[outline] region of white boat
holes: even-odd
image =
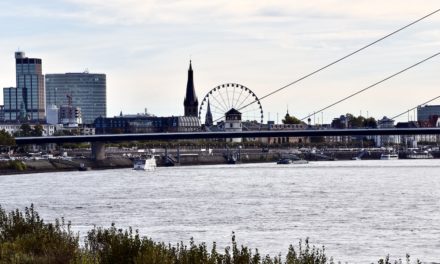
[[[398,154],[394,153],[382,153],[380,157],[380,160],[395,160],[399,159],[399,158]]]
[[[297,160],[292,160],[292,164],[308,164],[308,161],[306,160],[301,159]]]
[[[408,153],[406,154],[406,158],[409,159],[432,159],[434,158],[432,154],[427,151],[414,151],[410,153]]]
[[[134,160],[133,170],[138,170],[151,171],[156,169],[156,161],[154,157],[155,156],[151,156],[146,158],[141,158]]]

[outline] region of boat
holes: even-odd
[[[382,153],[380,157],[380,160],[395,160],[399,159],[399,157],[397,153]]]
[[[78,169],[80,171],[87,171],[91,170],[91,167],[86,166],[84,163],[80,163],[80,165]]]
[[[233,153],[229,153],[226,157],[227,161],[227,164],[236,164],[240,163],[240,154],[237,152],[231,152]]]
[[[413,151],[409,153],[408,154],[407,152],[405,157],[408,159],[432,159],[434,158],[432,154],[427,151]]]
[[[290,164],[308,164],[308,160],[298,159],[283,158],[279,160],[278,159],[277,164],[285,164],[283,165]]]
[[[279,160],[278,159],[277,164],[285,164],[283,165],[287,164],[291,164],[292,162],[292,160],[287,158],[283,158]]]
[[[142,157],[138,159],[134,160],[133,166],[133,170],[138,170],[151,171],[156,169],[156,161],[153,155],[150,156],[145,158]]]
[[[308,161],[303,159],[299,159],[301,160],[292,160],[292,164],[308,164]]]
[[[352,156],[352,160],[362,160],[363,157],[368,154],[369,155],[370,153],[364,149],[362,149],[358,154],[357,156],[353,157]]]

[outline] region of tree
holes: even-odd
[[[0,130],[0,146],[14,146],[15,144],[15,138],[8,133],[4,130]]]
[[[25,137],[38,136],[42,136],[43,134],[44,129],[42,125],[39,124],[34,126],[34,128],[32,128],[29,124],[25,123],[21,125],[19,130],[13,134],[15,135],[13,136],[20,137]]]
[[[378,125],[376,120],[374,119],[376,118],[371,117],[364,120],[364,126],[366,127],[373,128],[377,128],[377,124]]]
[[[347,115],[349,127],[354,128],[359,128],[364,127],[364,124],[365,118],[362,116],[355,117],[354,115],[348,114]]]
[[[32,134],[32,129],[30,125],[26,123],[20,126],[19,136],[26,137],[31,136]]]
[[[355,116],[347,112],[346,117],[348,120],[348,124],[350,128],[366,128],[364,127],[373,128],[377,128],[377,121],[372,117],[366,118],[362,116],[355,117]]]
[[[289,113],[286,113],[285,118],[282,120],[283,124],[300,124],[303,122],[297,118],[293,116],[290,116]]]
[[[44,129],[43,129],[42,125],[38,124],[39,125],[35,125],[33,130],[31,134],[33,135],[31,136],[42,136],[43,134]]]

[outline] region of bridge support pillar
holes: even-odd
[[[93,142],[91,143],[92,159],[97,160],[104,160],[105,158],[105,143],[103,142]]]

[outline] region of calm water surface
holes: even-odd
[[[325,245],[327,253],[338,261],[354,263],[370,263],[389,253],[394,258],[403,258],[407,252],[420,260],[440,262],[440,160],[398,160],[394,161],[352,161],[320,162],[303,165],[286,165],[266,164],[159,168],[154,172],[140,172],[129,169],[121,170],[51,173],[0,177],[0,204],[8,210],[28,206],[33,203],[45,220],[63,217],[71,222],[74,227],[83,237],[93,225],[108,227],[114,221],[118,227],[131,227],[158,241],[171,242],[188,241],[191,236],[198,242],[216,242],[221,246],[227,246],[234,230],[240,243],[259,248],[262,253],[276,254],[280,252],[284,255],[289,245],[307,237],[315,245]]]

